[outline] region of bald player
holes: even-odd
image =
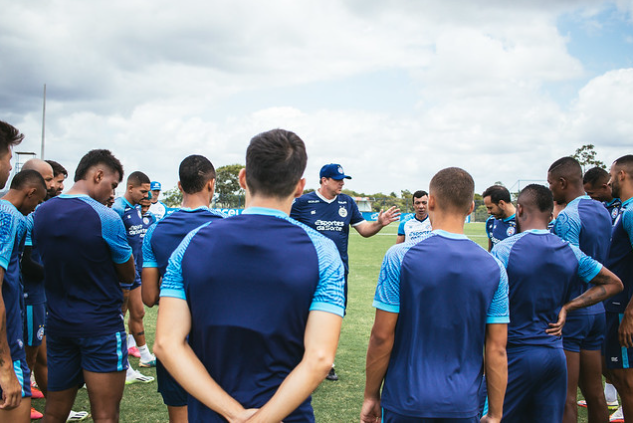
[[[563,345],[567,361],[568,379],[568,391],[565,409],[565,422],[575,422],[577,418],[577,408],[576,404],[577,388],[579,386],[587,402],[589,422],[602,422],[608,420],[607,406],[602,385],[602,359],[601,352],[605,329],[605,316],[603,303],[598,304],[571,312],[563,329]],[[603,205],[587,196],[583,186],[582,169],[578,161],[571,157],[564,157],[555,161],[548,170],[547,179],[554,198],[557,202],[566,204],[565,209],[560,212],[553,227],[553,233],[581,249],[587,255],[601,263],[605,263],[609,249],[611,234],[611,218]],[[569,299],[575,298],[588,289],[588,285],[577,279],[571,288]]]

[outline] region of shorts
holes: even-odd
[[[382,422],[385,423],[479,423],[480,419],[476,416],[469,418],[424,418],[407,416],[398,414],[392,411],[387,410],[383,408],[382,411]]]
[[[26,345],[33,347],[40,346],[45,335],[46,311],[46,303],[30,305],[25,305],[24,322],[24,333]]]
[[[623,314],[615,312],[606,312],[606,335],[602,352],[608,369],[630,369],[633,359],[633,348],[622,347],[619,342],[618,333],[620,323],[623,317]]]
[[[503,408],[503,419],[512,422],[522,423],[554,421],[562,422],[567,391],[567,377],[566,360],[563,349],[543,346],[520,346],[507,349],[508,365],[508,381]]]
[[[13,361],[13,365],[14,371],[19,382],[21,387],[21,397],[32,397],[31,388],[30,372],[25,359]],[[2,398],[3,392],[0,386],[0,398]]]
[[[181,407],[187,405],[188,394],[175,380],[169,373],[158,359],[156,361],[156,376],[158,385],[157,390],[163,398],[163,401],[165,405],[173,407]]]
[[[127,337],[125,332],[115,332],[110,335],[80,338],[48,335],[47,344],[48,374],[48,391],[60,391],[80,386],[84,383],[83,370],[99,373],[106,373],[123,371],[127,369]]]
[[[574,352],[580,352],[580,350],[588,350],[592,351],[601,350],[605,337],[606,322],[604,312],[599,314],[579,315],[568,316],[563,331],[563,346],[564,350]]]

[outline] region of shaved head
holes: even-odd
[[[47,199],[56,195],[54,185],[54,173],[53,168],[50,164],[43,160],[35,158],[33,158],[24,163],[21,170],[34,170],[38,172],[43,178],[46,184],[47,194],[48,192]]]
[[[582,168],[577,160],[571,157],[564,157],[555,161],[550,167],[548,171],[552,176],[556,177],[560,177],[565,179],[571,183],[578,184],[578,183],[582,184]]]

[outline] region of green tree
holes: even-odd
[[[242,195],[244,191],[239,184],[239,172],[244,166],[240,164],[233,164],[220,167],[216,170],[216,185],[215,190],[218,195]]]
[[[165,191],[159,199],[168,206],[173,208],[178,207],[181,205],[183,198],[182,192],[176,187],[172,188],[172,189]]]
[[[595,148],[593,144],[586,144],[575,150],[577,151],[571,156],[578,161],[582,167],[584,173],[587,167],[598,167],[606,169],[606,165],[601,161],[596,159],[596,151],[593,149]]]

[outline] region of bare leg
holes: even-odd
[[[122,313],[124,317],[127,312],[128,308],[128,304],[130,292],[130,290],[126,289],[122,289],[123,294]]]
[[[36,359],[34,370],[35,378],[39,388],[46,397],[47,393],[48,372],[47,363],[47,356],[46,339],[45,335],[42,340],[42,344],[40,345]]]
[[[14,409],[10,410],[0,410],[0,423],[30,423],[31,421],[30,417],[31,401],[31,397],[23,397],[18,407]]]
[[[567,394],[563,419],[563,423],[577,423],[577,406],[576,402],[579,373],[580,363],[580,355],[581,354],[565,350],[564,352],[566,357],[568,378],[567,390]]]
[[[32,372],[34,371],[36,363],[37,356],[40,348],[40,346],[30,346],[25,343],[24,346],[25,353],[26,355],[26,359],[27,365],[31,371]]]
[[[608,372],[610,377],[620,396],[625,420],[633,420],[630,416],[633,416],[633,369],[610,369]]]
[[[188,423],[187,406],[176,407],[172,406],[168,406],[169,422],[172,423]]]
[[[126,371],[106,373],[97,373],[84,370],[83,372],[87,387],[90,402],[93,421],[102,423],[119,421],[119,409],[125,384]]]
[[[75,399],[78,387],[74,387],[61,391],[48,391],[44,414],[43,423],[65,423],[67,419]]]
[[[579,383],[583,396],[587,402],[588,414],[588,423],[602,423],[608,421],[609,415],[602,385],[602,357],[600,351],[580,350],[580,362]]]
[[[138,347],[146,345],[144,330],[143,320],[145,313],[145,311],[141,295],[141,288],[140,287],[130,291],[128,303],[129,315],[128,326],[130,334],[132,334]]]

